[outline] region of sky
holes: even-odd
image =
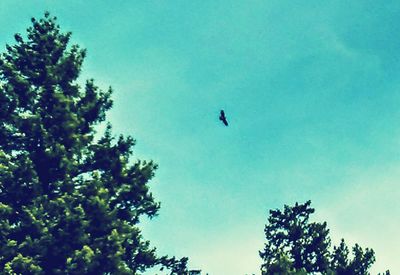
[[[113,87],[114,108],[107,115],[115,134],[132,135],[137,141],[132,159],[154,160],[160,166],[149,186],[161,206],[158,216],[151,220],[143,219],[141,226],[144,236],[163,254],[189,257],[189,267],[214,275],[258,274],[261,262],[257,252],[263,248],[265,224],[270,210],[311,200],[316,212],[312,220],[327,222],[334,244],[338,244],[342,237],[351,245],[355,243],[375,249],[376,261],[372,269],[373,274],[390,269],[393,274],[400,274],[400,238],[398,232],[400,225],[400,50],[400,1],[355,0],[351,1],[249,0],[158,1],[2,0],[0,4],[0,50],[5,50],[5,43],[13,43],[13,33],[23,33],[30,24],[30,17],[41,17],[46,10],[57,17],[63,30],[73,32],[72,41],[87,49],[87,57],[83,68],[82,79],[93,78],[102,89]],[[230,125],[226,128],[218,119],[220,109],[224,109]]]

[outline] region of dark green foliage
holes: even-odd
[[[297,203],[292,207],[285,205],[283,211],[279,210],[271,210],[265,230],[266,239],[267,239],[264,250],[260,252],[263,263],[261,269],[263,274],[308,274],[312,273],[345,275],[350,274],[360,275],[369,274],[368,271],[375,260],[374,251],[367,248],[365,251],[357,244],[352,248],[353,256],[349,258],[349,250],[343,239],[338,247],[334,247],[332,252],[330,249],[331,242],[326,222],[320,223],[309,221],[309,217],[315,210],[310,207],[312,201],[308,201],[302,205]]]
[[[308,273],[303,269],[305,268],[299,269],[297,271],[297,269],[293,267],[293,263],[285,253],[281,252],[282,253],[278,253],[275,257],[275,259],[268,267],[268,274],[281,275],[281,274],[290,275],[305,275]],[[265,273],[263,270],[263,274]]]
[[[104,135],[96,142],[94,127],[105,119],[105,113],[112,107],[111,88],[104,93],[90,79],[82,88],[76,83],[86,52],[76,45],[68,46],[71,33],[62,33],[54,18],[47,13],[44,18],[39,20],[33,19],[25,39],[19,34],[15,35],[16,44],[12,46],[7,45],[7,50],[0,58],[0,274],[136,274],[159,263],[171,269],[172,273],[179,274],[186,270],[186,258],[181,260],[165,257],[158,257],[148,241],[143,240],[138,225],[140,216],[154,217],[160,207],[149,191],[148,182],[153,176],[156,165],[152,162],[129,162],[134,141],[131,137],[120,136],[116,141],[111,133],[111,126],[107,127]]]
[[[343,239],[338,247],[334,247],[334,250],[331,257],[331,268],[337,272],[337,274],[368,274],[368,270],[375,260],[374,251],[367,248],[364,253],[362,248],[356,243],[352,250],[353,252],[353,257],[350,261],[349,257],[349,250]]]

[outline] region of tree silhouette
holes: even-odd
[[[369,274],[368,271],[375,260],[374,251],[368,248],[364,250],[356,243],[352,250],[354,257],[349,257],[349,249],[342,238],[340,245],[330,250],[331,241],[329,235],[326,222],[321,223],[309,221],[309,216],[316,211],[310,207],[312,201],[308,201],[302,205],[297,203],[292,207],[285,205],[283,211],[278,209],[270,211],[270,215],[264,231],[266,236],[266,241],[264,250],[259,253],[264,263],[261,265],[262,274],[308,274],[312,273],[344,275],[349,274],[362,275]]]
[[[105,120],[105,114],[112,106],[111,96],[112,90],[102,91],[90,79],[81,88],[77,82],[86,52],[77,45],[68,46],[71,32],[62,33],[54,18],[46,12],[44,18],[37,20],[32,18],[32,26],[27,29],[27,36],[15,35],[16,45],[8,45],[0,60],[0,274],[136,274],[159,264],[171,269],[173,274],[182,274],[186,268],[187,258],[179,259],[157,256],[155,249],[142,236],[138,225],[140,216],[154,217],[160,205],[154,200],[147,183],[153,176],[157,166],[151,161],[131,162],[132,148],[135,142],[132,137],[113,137],[110,124],[106,128],[105,133],[96,141],[94,127]]]

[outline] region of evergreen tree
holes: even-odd
[[[101,138],[95,140],[95,126],[105,120],[105,114],[112,106],[111,96],[112,90],[102,91],[89,79],[82,88],[77,82],[86,52],[77,45],[69,46],[71,32],[63,33],[55,19],[46,12],[44,18],[37,20],[32,17],[32,26],[27,29],[27,36],[15,35],[16,45],[6,47],[6,52],[0,56],[0,274],[136,274],[158,264],[170,268],[174,274],[184,274],[187,258],[179,260],[165,256],[159,258],[148,242],[142,238],[138,225],[140,216],[154,217],[160,207],[149,190],[148,182],[153,176],[156,165],[151,161],[130,161],[134,140],[130,137],[113,138],[110,124]]]
[[[321,223],[309,221],[309,217],[316,210],[310,207],[312,201],[308,201],[302,205],[297,203],[292,207],[285,205],[283,211],[279,210],[271,210],[268,222],[265,228],[266,241],[264,250],[259,253],[264,263],[261,265],[262,274],[326,274],[345,275],[349,274],[360,275],[367,275],[369,269],[375,260],[374,251],[368,248],[364,251],[357,243],[353,248],[353,257],[349,257],[349,250],[343,239],[338,247],[334,247],[332,252],[330,249],[331,242],[326,222]]]

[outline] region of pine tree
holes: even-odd
[[[153,266],[160,264],[169,268],[176,274],[182,274],[186,268],[187,257],[179,260],[165,256],[158,257],[148,241],[144,240],[138,225],[140,216],[154,217],[160,206],[149,191],[148,182],[153,177],[156,163],[143,161],[132,162],[130,158],[135,141],[130,137],[119,136],[116,140],[109,124],[100,139],[95,138],[95,126],[105,120],[105,113],[112,107],[111,90],[101,91],[91,79],[81,86],[77,82],[86,52],[77,45],[69,46],[70,32],[62,33],[55,18],[46,13],[43,19],[32,18],[32,26],[28,28],[26,38],[19,34],[15,35],[15,46],[6,45],[6,52],[0,56],[0,274],[137,274]]]
[[[284,210],[271,210],[265,230],[266,240],[264,250],[259,253],[264,263],[261,265],[262,274],[316,274],[345,275],[349,274],[360,275],[364,275],[369,274],[368,270],[375,261],[374,251],[368,248],[364,251],[357,243],[353,248],[353,257],[349,257],[349,250],[343,239],[338,247],[334,247],[332,252],[330,249],[331,242],[326,222],[321,223],[309,221],[310,215],[314,213],[316,209],[311,208],[311,201],[301,204],[296,203],[293,207],[285,205]]]

